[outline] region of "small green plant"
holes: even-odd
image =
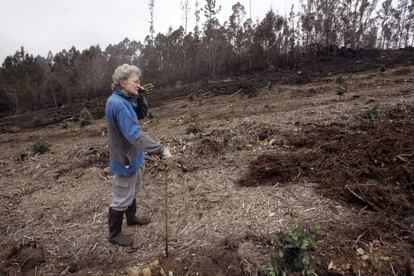
[[[61,125],[62,129],[67,129],[68,127],[68,123],[67,122],[63,122]]]
[[[86,107],[82,109],[79,116],[79,125],[81,128],[85,126],[90,124],[92,119],[92,115],[89,110]]]
[[[50,143],[41,139],[39,139],[34,141],[28,146],[28,150],[35,154],[42,154],[50,151]]]
[[[194,134],[201,133],[202,131],[200,127],[196,124],[189,124],[188,126],[187,124],[186,130],[186,134]]]
[[[375,106],[363,112],[362,117],[371,121],[376,120],[381,118],[383,114],[383,110],[382,108],[378,106]]]
[[[274,276],[297,275],[297,273],[308,276],[312,275],[316,275],[315,271],[315,267],[310,258],[306,255],[306,251],[314,247],[315,243],[315,237],[318,233],[320,228],[317,225],[310,228],[297,227],[289,232],[279,232],[274,246],[270,264],[267,267],[267,275]]]
[[[345,80],[345,79],[342,74],[338,74],[336,78],[337,90],[337,94],[339,97],[341,99],[347,91],[348,89],[347,84]]]

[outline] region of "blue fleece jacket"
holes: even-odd
[[[110,168],[112,173],[123,176],[128,176],[133,174],[141,167],[144,162],[144,152],[161,154],[164,147],[159,143],[153,140],[141,130],[134,107],[136,105],[131,98],[126,96],[122,91],[115,90],[108,99],[106,105],[105,115],[107,123],[108,131],[110,154]]]

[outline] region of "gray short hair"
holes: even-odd
[[[131,73],[135,73],[139,75],[141,78],[141,70],[136,66],[134,65],[125,64],[118,66],[115,70],[112,76],[112,81],[113,81],[111,86],[113,90],[119,88],[120,88],[119,81],[123,79],[128,79]]]

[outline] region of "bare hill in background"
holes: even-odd
[[[271,90],[280,85],[304,84],[322,80],[326,82],[333,76],[340,74],[348,74],[368,71],[381,72],[389,71],[399,66],[410,65],[414,64],[414,49],[409,49],[390,51],[368,50],[352,51],[354,50],[346,50],[338,57],[329,61],[302,64],[290,69],[286,68],[268,70],[254,74],[236,75],[213,81],[202,80],[191,84],[182,84],[178,83],[172,87],[156,88],[154,93],[147,97],[151,107],[156,107],[169,100],[188,97],[194,99],[201,96],[211,95],[232,94],[237,92],[242,95],[255,96],[257,91],[263,89]],[[76,101],[71,104],[0,118],[0,131],[7,132],[17,131],[22,128],[36,128],[58,123],[64,121],[77,121],[81,109],[85,107],[97,118],[101,118],[104,114],[105,103],[111,92],[108,88],[105,96],[86,100]]]

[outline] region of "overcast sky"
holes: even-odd
[[[118,43],[127,37],[131,40],[143,41],[145,36],[149,34],[149,17],[148,0],[0,0],[0,62],[2,63],[7,55],[11,55],[23,45],[29,54],[46,56],[50,49],[54,54],[64,49],[68,49],[73,45],[78,49],[83,50],[90,46],[99,44],[103,50],[107,45]],[[154,17],[155,32],[165,33],[169,27],[178,28],[183,22],[180,7],[180,0],[155,0]],[[252,17],[262,19],[270,8],[282,15],[288,14],[292,3],[297,3],[297,0],[251,0],[252,8]],[[221,24],[228,19],[232,11],[231,7],[238,0],[216,0],[216,6],[220,5],[222,9],[218,15]],[[189,30],[194,27],[194,5],[196,0],[189,0],[190,5]],[[246,8],[246,19],[249,15],[249,0],[239,0]],[[200,6],[204,6],[205,0],[199,0]],[[204,15],[200,21],[205,22]]]

